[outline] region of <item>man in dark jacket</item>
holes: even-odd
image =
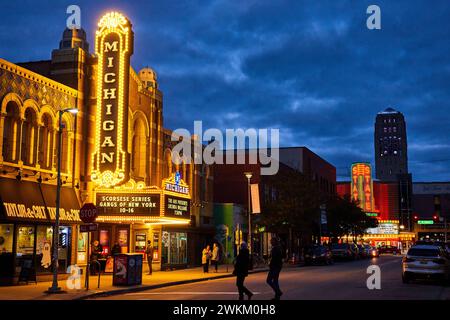
[[[111,255],[113,256],[117,254],[120,254],[121,252],[121,248],[119,243],[117,242],[116,242],[111,250]]]
[[[244,300],[244,292],[248,296],[248,300],[250,300],[253,294],[253,293],[244,286],[245,279],[248,275],[249,263],[250,262],[249,255],[249,250],[247,249],[247,245],[244,241],[241,245],[241,248],[237,257],[233,274],[237,277],[236,280],[236,285],[238,289],[239,293],[239,300]]]
[[[154,250],[150,240],[148,240],[146,250],[145,252],[147,256],[147,260],[149,269],[149,275],[152,275],[152,266],[153,256]]]
[[[274,290],[275,294],[274,300],[280,300],[282,293],[279,286],[279,275],[281,271],[283,262],[283,255],[281,246],[279,240],[273,236],[271,239],[272,250],[271,251],[271,258],[269,267],[269,271],[266,282],[268,283],[270,287]]]

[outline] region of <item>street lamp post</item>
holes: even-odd
[[[57,176],[57,181],[56,204],[56,211],[55,224],[53,230],[53,277],[52,286],[48,289],[48,293],[58,293],[62,292],[60,287],[58,287],[58,278],[57,280],[58,272],[58,257],[59,235],[60,202],[61,180],[61,162],[62,134],[63,126],[62,121],[62,117],[65,112],[69,112],[75,115],[79,110],[75,108],[68,108],[59,111],[58,114],[59,118],[58,127],[58,153]]]
[[[249,253],[252,253],[252,238],[251,217],[251,188],[250,190],[251,183],[250,185],[250,180],[252,177],[252,172],[245,172],[244,174],[248,181],[248,243]]]

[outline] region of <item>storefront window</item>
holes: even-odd
[[[140,232],[135,234],[135,252],[145,252],[146,248],[146,244],[147,242],[146,237],[146,233],[144,232]]]
[[[53,228],[50,226],[38,226],[37,229],[36,257],[36,261],[39,272],[51,271],[51,267],[52,259],[51,260],[52,252],[51,250],[52,246],[52,242]]]
[[[109,230],[102,229],[104,230],[100,230],[99,235],[99,242],[102,247],[103,250],[102,255],[106,255],[109,254],[110,250],[110,234]]]
[[[34,248],[35,238],[35,227],[30,225],[19,225],[17,228],[17,233],[16,238],[17,236],[16,247],[16,266],[21,267],[26,264],[31,266],[33,263]]]
[[[35,226],[25,226],[21,225],[23,226],[18,226],[17,237],[17,245],[16,249],[17,255],[18,257],[26,255],[33,255],[34,251],[35,230]]]
[[[87,263],[87,259],[88,253],[87,255],[88,241],[88,233],[86,232],[78,232],[77,249],[77,263],[79,264],[83,264]]]
[[[59,237],[58,256],[59,270],[64,272],[64,270],[66,270],[69,265],[69,256],[70,236],[70,232],[71,228],[67,227],[60,227],[59,230]]]
[[[162,258],[163,264],[187,264],[187,234],[180,232],[163,232],[162,244],[163,244]]]
[[[3,254],[12,253],[13,249],[13,236],[14,226],[11,224],[0,224],[0,254]]]
[[[127,253],[128,251],[128,229],[118,229],[117,234],[117,241],[121,249],[121,253]]]

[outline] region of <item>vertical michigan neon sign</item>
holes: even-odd
[[[128,181],[129,155],[127,151],[128,135],[128,94],[130,57],[133,52],[133,34],[129,20],[119,13],[111,12],[102,17],[98,25],[99,28],[96,33],[95,50],[98,58],[97,81],[97,99],[96,122],[95,151],[92,156],[92,172],[91,177],[93,182],[102,187],[111,187]]]

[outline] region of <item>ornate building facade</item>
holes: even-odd
[[[116,243],[122,252],[144,252],[149,239],[154,247],[154,265],[155,269],[185,267],[200,264],[201,247],[213,238],[212,205],[213,176],[209,166],[172,162],[171,150],[176,142],[171,141],[171,131],[163,128],[163,95],[158,86],[157,75],[151,68],[145,68],[137,72],[129,65],[134,45],[132,26],[128,19],[119,13],[109,13],[101,19],[96,35],[95,54],[90,53],[84,29],[65,30],[58,49],[53,50],[50,60],[14,64],[0,59],[0,195],[2,202],[0,214],[0,277],[5,283],[16,277],[25,261],[31,261],[38,275],[50,274],[50,268],[47,262],[53,230],[58,152],[57,143],[60,109],[78,108],[77,116],[63,112],[61,162],[62,176],[60,246],[59,266],[63,273],[70,264],[85,265],[90,257],[86,234],[79,232],[79,210],[82,203],[94,202],[99,210],[99,229],[92,236],[102,244],[104,259],[110,256],[113,247]],[[192,138],[191,145],[199,142]]]

